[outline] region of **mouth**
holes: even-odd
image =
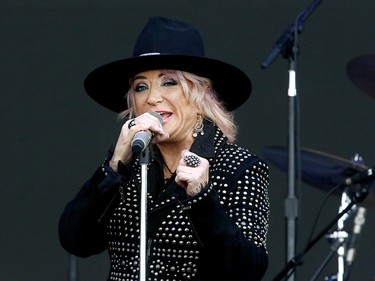
[[[173,114],[172,112],[162,111],[155,111],[159,114],[160,114],[163,120],[163,124],[167,123],[171,118],[171,117]]]

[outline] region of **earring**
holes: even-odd
[[[197,123],[196,124],[194,128],[193,136],[195,139],[198,135],[199,134],[204,135],[203,127],[204,129],[203,119],[201,115],[198,115]]]

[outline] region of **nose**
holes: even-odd
[[[152,88],[149,92],[149,94],[147,98],[147,103],[153,105],[155,105],[163,101],[163,99],[162,95],[159,90]]]

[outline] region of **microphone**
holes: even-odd
[[[354,220],[354,225],[353,229],[352,236],[348,245],[347,244],[347,249],[346,260],[348,264],[349,265],[353,265],[352,264],[354,260],[356,248],[358,244],[359,237],[363,226],[365,222],[365,218],[366,210],[364,207],[359,207],[357,211],[357,213]]]
[[[140,131],[135,134],[131,143],[132,151],[136,154],[140,153],[145,150],[148,146],[154,134],[152,131],[148,130],[144,130]],[[158,119],[163,126],[163,120],[160,114],[159,113],[150,111],[151,112],[147,112],[152,115]]]
[[[351,177],[350,177],[346,179],[344,184],[345,186],[349,186],[353,184],[365,182],[371,180],[375,178],[374,171],[373,172],[374,167],[363,171],[359,172]]]
[[[301,12],[295,22],[289,25],[287,28],[276,42],[274,47],[271,52],[262,63],[261,66],[265,70],[277,57],[281,53],[285,53],[285,49],[288,48],[288,44],[292,44],[295,38],[295,33],[301,33],[303,24],[305,23],[308,18],[312,13],[320,4],[323,0],[314,0],[310,5],[310,6]]]

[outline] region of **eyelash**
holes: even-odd
[[[135,85],[135,89],[134,87],[135,92],[140,92],[144,91],[147,87],[148,86],[142,83],[139,84]]]
[[[178,84],[177,81],[176,81],[173,79],[166,79],[163,83],[162,85],[170,86],[174,86]]]
[[[179,83],[173,79],[167,79],[162,82],[162,86],[173,87],[171,86],[175,86]],[[136,85],[135,86],[134,88],[135,92],[141,92],[147,89],[148,88],[147,84],[143,83],[140,83]]]

